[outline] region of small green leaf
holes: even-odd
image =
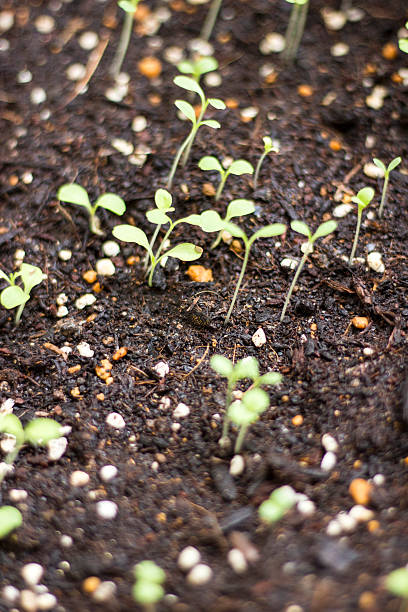
[[[319,226],[313,235],[311,239],[312,243],[314,243],[317,239],[328,235],[335,231],[337,227],[337,222],[333,220],[328,220],[330,221],[325,222],[320,225]]]
[[[200,126],[204,126],[202,125],[209,127],[213,129],[220,129],[221,125],[218,121],[209,119],[208,120],[204,120],[200,122]]]
[[[8,276],[0,269],[0,278],[4,279],[5,280],[9,283],[10,283],[10,277]]]
[[[365,208],[369,205],[373,198],[375,193],[374,189],[370,187],[363,187],[357,194],[357,195],[352,197],[352,201],[356,203],[361,207],[364,209]]]
[[[234,380],[238,381],[242,379],[248,378],[252,380],[256,380],[259,376],[259,368],[257,358],[250,356],[239,360],[234,367],[233,374]]]
[[[289,510],[293,506],[296,501],[296,494],[292,487],[287,485],[282,486],[276,489],[271,493],[270,498],[272,500],[282,508]]]
[[[166,579],[166,575],[163,569],[158,566],[155,562],[149,560],[145,560],[135,565],[133,570],[136,580],[144,581],[159,584],[163,583]]]
[[[389,173],[394,169],[400,164],[402,160],[401,157],[397,157],[393,159],[388,166],[387,171]]]
[[[182,76],[176,76],[172,81],[178,86],[189,91],[197,93],[203,101],[205,99],[203,90],[197,82],[193,79],[188,77]]]
[[[4,538],[8,535],[15,529],[21,526],[23,519],[21,512],[15,507],[7,505],[0,507],[0,539]]]
[[[29,297],[20,287],[12,285],[6,288],[0,293],[0,302],[5,309],[11,309],[21,305],[28,301]]]
[[[150,252],[150,248],[148,239],[144,231],[139,228],[126,224],[122,224],[114,227],[111,233],[118,239],[127,242],[135,243],[141,246]]]
[[[132,596],[135,601],[143,606],[149,606],[153,605],[161,600],[164,596],[165,592],[162,586],[154,582],[146,581],[137,581],[132,588]]]
[[[200,215],[192,215],[182,220],[192,225],[198,226],[205,232],[210,232],[221,231],[224,226],[224,222],[216,211],[210,210],[202,212]]]
[[[218,61],[214,58],[210,56],[202,57],[195,62],[194,68],[194,72],[199,75],[206,74],[206,73],[214,71],[218,69]]]
[[[227,358],[221,355],[213,355],[210,360],[210,365],[214,371],[218,373],[221,376],[228,378],[230,377],[233,371],[233,363]]]
[[[399,46],[400,50],[406,53],[408,53],[408,38],[406,39],[399,39]]]
[[[132,2],[128,0],[119,0],[117,5],[127,13],[131,13],[132,14],[136,11],[138,2]]]
[[[126,205],[123,199],[115,194],[111,193],[107,193],[98,197],[94,205],[95,211],[99,206],[119,216],[123,215],[126,210]]]
[[[222,174],[224,173],[224,170],[221,165],[217,158],[213,156],[205,156],[200,159],[198,165],[201,170],[208,171],[216,170]]]
[[[177,68],[181,73],[186,74],[193,74],[195,70],[194,64],[191,61],[187,60],[183,60],[177,64]]]
[[[261,376],[258,380],[258,384],[267,385],[273,385],[281,383],[282,379],[282,375],[280,373],[276,372],[268,372]]]
[[[260,229],[251,236],[250,241],[251,244],[256,240],[260,238],[265,238],[272,237],[283,234],[287,229],[285,225],[280,223],[273,223],[275,224],[268,225]]]
[[[33,445],[45,446],[51,440],[61,437],[62,427],[58,422],[50,418],[36,418],[28,423],[24,430],[25,441]]]
[[[57,193],[58,200],[70,203],[85,207],[89,210],[91,210],[91,204],[86,190],[81,186],[77,184],[73,183],[74,184],[66,184],[60,187]]]
[[[387,170],[387,169],[383,162],[377,158],[374,158],[373,161],[375,165],[379,168],[385,173]]]
[[[254,388],[245,392],[241,400],[246,407],[254,412],[259,415],[263,413],[270,405],[270,400],[268,394],[263,390],[259,388]]]
[[[247,408],[240,400],[236,400],[228,407],[227,414],[229,419],[235,424],[239,426],[247,426],[257,421],[259,417],[257,413]]]
[[[182,243],[165,252],[164,256],[174,257],[183,261],[193,261],[201,257],[203,250],[201,247],[197,246],[192,243]]]
[[[395,570],[390,573],[386,578],[386,587],[390,592],[399,597],[406,599],[408,599],[408,567],[404,567]]]
[[[298,220],[295,220],[291,222],[291,229],[296,232],[306,236],[306,237],[311,238],[312,236],[311,230],[309,228],[306,223],[303,222]]]
[[[296,494],[292,487],[285,485],[273,491],[268,500],[267,500],[261,504],[258,510],[260,518],[266,522],[272,524],[281,519],[296,502]]]
[[[196,122],[196,118],[195,111],[192,105],[189,103],[185,101],[181,100],[176,100],[174,103],[177,108],[193,123],[194,123]]]
[[[258,509],[258,513],[261,520],[270,525],[272,525],[280,520],[286,514],[286,510],[282,508],[271,499],[267,499],[267,500],[261,503]]]
[[[229,174],[237,175],[248,174],[253,174],[254,170],[253,166],[245,160],[240,159],[232,162],[232,163],[227,170]]]
[[[39,267],[24,263],[22,263],[20,267],[21,274],[21,278],[23,282],[25,294],[30,294],[32,288],[37,285],[41,283],[46,277],[42,271]]]
[[[210,105],[214,108],[218,110],[225,110],[226,108],[226,106],[222,99],[214,98],[209,98],[208,101]]]
[[[19,448],[24,442],[24,431],[20,419],[15,415],[10,413],[8,414],[4,414],[0,416],[0,432],[9,434],[13,435],[16,439],[16,447]]]
[[[231,222],[224,221],[224,230],[230,233],[232,236],[241,238],[245,241],[247,241],[247,237],[245,233],[240,227],[235,224]]]
[[[226,221],[228,221],[232,218],[246,215],[251,214],[255,211],[255,206],[253,201],[245,199],[238,199],[231,201],[227,208]]]
[[[153,209],[146,212],[146,216],[149,221],[150,222],[156,225],[163,225],[171,222],[171,220],[169,216],[165,214],[165,212],[161,210],[157,209]]]
[[[156,190],[155,195],[155,203],[157,208],[164,211],[172,211],[176,209],[171,208],[172,204],[172,196],[167,190],[159,188],[161,189]]]

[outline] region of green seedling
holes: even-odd
[[[399,39],[399,46],[400,50],[406,53],[408,53],[408,38],[401,38],[403,39]],[[405,27],[408,31],[408,20],[405,24]]]
[[[198,166],[202,171],[218,171],[220,175],[220,182],[217,189],[215,197],[215,201],[218,201],[222,193],[227,179],[230,174],[238,176],[244,174],[253,174],[254,170],[252,164],[242,159],[236,160],[231,163],[227,169],[224,169],[223,167],[216,157],[212,156],[205,156],[200,159]]]
[[[31,421],[23,428],[20,419],[15,415],[11,413],[0,413],[0,434],[6,435],[7,443],[7,454],[4,461],[5,465],[12,465],[24,444],[30,444],[34,446],[46,446],[51,440],[59,438],[63,435],[63,428],[58,422],[50,418],[36,418]],[[4,475],[8,472],[4,471],[0,475],[0,482],[4,479]]]
[[[0,507],[0,539],[7,537],[11,532],[21,526],[23,520],[21,512],[15,507],[7,505]]]
[[[365,187],[358,192],[357,195],[352,197],[352,201],[358,205],[357,214],[357,222],[354,240],[349,260],[349,265],[352,265],[358,242],[359,234],[361,225],[362,217],[363,210],[369,205],[373,198],[375,193],[371,187]]]
[[[204,56],[194,60],[183,60],[177,65],[177,69],[183,74],[191,75],[191,76],[198,84],[202,75],[203,75],[218,69],[218,61],[214,58],[210,56]]]
[[[228,222],[233,218],[239,217],[251,214],[255,211],[255,206],[253,201],[244,199],[238,199],[231,201],[227,208],[226,216],[224,217],[223,221]],[[220,243],[222,236],[223,231],[221,230],[218,235],[216,239],[211,246],[212,249],[216,247]]]
[[[301,248],[303,255],[301,260],[297,267],[295,274],[286,297],[280,318],[280,323],[284,319],[287,308],[296,283],[308,257],[314,250],[314,244],[317,239],[324,237],[335,231],[337,227],[337,222],[331,220],[323,223],[318,228],[313,235],[307,224],[301,221],[295,220],[291,222],[291,229],[307,237],[309,239],[301,245]]]
[[[119,216],[123,215],[126,209],[126,205],[122,198],[112,193],[107,193],[99,196],[93,205],[90,202],[87,191],[80,185],[74,183],[72,184],[66,184],[60,187],[58,191],[57,196],[60,201],[69,203],[84,207],[87,211],[89,215],[89,227],[91,232],[98,235],[104,235],[104,233],[100,228],[100,219],[96,214],[97,208],[103,208]]]
[[[293,507],[296,502],[296,493],[290,486],[286,485],[274,490],[268,499],[261,504],[258,509],[259,517],[269,525],[272,525],[283,518],[288,511]]]
[[[19,269],[15,273],[11,273],[8,277],[0,268],[0,277],[7,282],[9,286],[2,290],[0,294],[0,301],[1,305],[8,309],[18,308],[15,317],[15,324],[18,325],[26,303],[30,298],[30,294],[32,289],[46,278],[39,267],[24,263],[22,263]],[[19,278],[22,282],[22,287],[15,283]]]
[[[249,239],[243,230],[235,224],[230,222],[224,222],[224,229],[229,232],[233,236],[242,239],[245,247],[245,252],[240,274],[238,279],[232,301],[224,322],[225,326],[229,322],[232,311],[234,307],[247,265],[251,248],[256,239],[267,238],[283,234],[287,229],[285,225],[280,223],[275,223],[264,227],[255,232]]]
[[[201,126],[206,126],[212,129],[218,129],[221,127],[218,121],[211,119],[203,119],[208,106],[210,106],[218,110],[223,110],[226,108],[225,104],[221,99],[215,98],[206,98],[203,90],[199,84],[193,79],[185,76],[178,76],[174,78],[174,83],[178,86],[188,91],[196,93],[200,96],[201,108],[198,118],[193,107],[189,102],[182,100],[176,100],[175,105],[187,118],[192,124],[191,130],[181,145],[173,162],[167,181],[167,188],[170,189],[172,184],[173,178],[181,158],[183,167],[189,158],[190,152],[198,131]]]
[[[145,612],[154,612],[156,608],[156,604],[164,597],[165,592],[162,585],[166,579],[165,572],[156,564],[152,561],[147,560],[141,562],[134,566],[135,585],[133,585],[132,592],[133,599],[142,606]]]
[[[281,374],[277,372],[268,372],[264,375],[260,375],[258,362],[256,358],[252,357],[247,357],[240,360],[235,364],[227,358],[221,355],[215,355],[210,359],[210,364],[213,370],[227,379],[226,406],[226,414],[224,419],[222,436],[220,440],[220,445],[224,446],[229,442],[228,435],[229,422],[232,421],[240,427],[240,431],[237,439],[236,448],[238,453],[246,432],[250,424],[258,419],[260,414],[269,406],[269,399],[267,395],[268,405],[264,408],[260,409],[265,403],[265,398],[257,397],[249,392],[254,390],[258,390],[262,386],[279,384],[282,380]],[[243,405],[235,405],[232,410],[232,406],[237,403],[232,401],[234,391],[238,382],[244,379],[251,379],[252,385],[243,396],[240,401]]]
[[[309,3],[309,0],[285,0],[293,5],[288,25],[285,36],[285,47],[282,53],[283,57],[286,62],[292,62],[295,60],[303,34],[306,21]]]
[[[275,146],[272,140],[269,136],[265,136],[263,139],[264,146],[264,150],[261,156],[258,161],[256,168],[254,177],[253,186],[254,190],[256,190],[260,171],[262,165],[265,158],[270,152],[279,153],[279,147]]]
[[[394,595],[403,599],[402,605],[399,612],[408,612],[408,566],[405,567],[397,569],[391,572],[386,578],[385,585],[388,591]]]
[[[258,421],[259,417],[269,407],[270,403],[268,394],[264,390],[256,388],[245,391],[241,399],[234,401],[229,407],[227,413],[228,421],[233,423],[239,428],[233,453],[238,454],[241,450],[244,439],[250,425]]]
[[[387,194],[389,178],[390,172],[396,168],[402,161],[401,157],[395,157],[386,168],[385,164],[377,158],[373,159],[374,164],[384,172],[384,181],[380,205],[378,213],[379,218],[382,218],[383,210],[387,200]]]
[[[110,69],[110,73],[115,79],[119,75],[124,59],[126,55],[132,31],[134,20],[134,16],[138,6],[139,0],[119,0],[118,5],[125,13],[125,17],[119,42],[112,64]]]
[[[212,0],[212,1],[200,34],[200,39],[207,41],[210,39],[215,24],[217,19],[218,14],[222,4],[222,0]]]
[[[195,214],[173,221],[168,214],[173,211],[171,195],[165,190],[157,190],[155,198],[156,208],[147,212],[146,215],[149,221],[157,226],[150,242],[143,229],[126,224],[115,226],[111,232],[117,239],[138,244],[144,248],[150,261],[150,266],[148,274],[148,286],[152,286],[154,271],[159,262],[165,257],[173,257],[185,261],[194,261],[201,256],[203,249],[195,244],[186,242],[175,246],[162,254],[162,251],[175,227],[181,223],[185,223],[199,227],[205,232],[220,231],[223,227],[224,223],[217,212],[211,210],[205,211],[199,215]],[[168,229],[155,252],[153,248],[161,226],[169,224]]]

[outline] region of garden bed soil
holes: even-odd
[[[364,12],[362,19],[334,32],[325,29],[320,10],[339,7],[339,2],[313,0],[297,64],[285,67],[278,56],[261,55],[258,44],[270,31],[284,32],[291,6],[283,2],[226,0],[213,39],[223,83],[205,90],[228,101],[229,110],[212,113],[223,125],[216,133],[203,127],[186,168],[178,169],[172,190],[177,216],[213,207],[213,198],[203,194],[203,184],[217,180],[196,167],[202,154],[245,159],[257,164],[264,134],[280,140],[280,154],[266,158],[255,195],[248,176],[230,177],[217,208],[221,213],[232,198],[253,196],[257,211],[242,222],[249,234],[266,223],[304,220],[313,227],[332,217],[333,208],[366,184],[375,187],[377,207],[383,181],[364,176],[363,166],[375,156],[387,162],[400,154],[404,162],[391,175],[389,198],[383,220],[365,214],[357,255],[364,258],[371,249],[381,251],[386,271],[377,274],[363,261],[347,265],[357,217],[353,212],[339,220],[338,230],[315,246],[281,325],[278,319],[293,273],[279,265],[284,256],[298,257],[302,237],[289,230],[283,238],[256,241],[230,325],[222,325],[241,266],[242,253],[224,243],[212,252],[209,237],[184,224],[175,229],[173,241],[194,240],[206,247],[199,263],[212,270],[213,283],[195,283],[185,274],[189,264],[169,262],[165,272],[166,289],[149,289],[142,276],[139,247],[122,244],[113,277],[98,277],[99,287],[91,287],[81,276],[101,258],[103,238],[89,234],[83,209],[57,203],[56,194],[62,184],[75,181],[87,189],[93,202],[104,191],[119,194],[128,206],[123,218],[150,231],[144,214],[152,205],[156,188],[163,187],[176,151],[189,128],[177,118],[173,101],[183,94],[172,82],[177,70],[162,55],[169,46],[183,47],[198,34],[207,9],[177,0],[171,3],[145,2],[152,11],[165,6],[171,13],[154,37],[133,34],[124,68],[130,75],[129,92],[122,102],[109,102],[104,93],[110,85],[108,70],[119,36],[121,17],[113,2],[1,2],[1,8],[15,14],[14,26],[1,35],[11,46],[2,52],[0,249],[2,270],[12,271],[15,250],[24,249],[26,262],[40,266],[48,278],[34,290],[17,329],[9,312],[2,309],[0,324],[0,400],[14,399],[14,411],[25,423],[35,416],[48,416],[72,427],[65,454],[56,463],[48,460],[46,449],[24,448],[1,487],[2,504],[10,504],[15,488],[29,495],[16,505],[23,513],[23,525],[0,544],[0,587],[26,588],[20,572],[31,561],[44,566],[43,584],[57,597],[56,611],[138,610],[131,597],[134,563],[151,558],[166,571],[166,597],[158,610],[227,612],[397,610],[400,602],[385,591],[384,576],[408,562],[408,438],[407,434],[408,210],[407,87],[397,73],[408,61],[402,52],[386,60],[383,45],[394,43],[407,15],[404,0],[355,2]],[[268,389],[272,406],[249,431],[243,450],[245,472],[234,478],[228,473],[232,452],[219,448],[226,384],[208,365],[213,353],[236,360],[251,355],[259,360],[261,372],[280,371],[284,382]],[[311,515],[292,510],[273,529],[261,524],[256,510],[275,488],[286,483],[316,504]],[[90,53],[79,46],[78,37],[86,30],[111,39],[85,93],[76,97],[64,71],[75,62],[86,64]],[[371,481],[370,519],[335,537],[326,532],[331,519],[355,505],[348,486],[356,477]],[[212,579],[203,586],[190,585],[176,563],[181,549],[194,545],[212,570]],[[150,150],[143,164],[134,165],[111,145],[115,137]],[[163,70],[158,81],[139,75],[138,61],[149,54],[160,58]],[[336,464],[328,471],[321,470],[323,433],[337,439]],[[112,521],[97,517],[96,502],[105,499],[117,503],[118,513]],[[365,100],[376,84],[388,88],[382,108],[370,109]],[[227,562],[230,549],[239,548],[250,561],[241,575]],[[116,585],[114,594],[97,601],[91,577]],[[44,14],[53,16],[56,26],[48,35],[37,32],[36,19]],[[95,369],[105,358],[111,362],[112,385],[98,378]],[[96,302],[84,310],[75,309],[74,300],[86,293],[95,293]],[[56,300],[60,293],[68,295],[68,316],[58,319]],[[98,473],[103,465],[116,465],[119,474],[108,483]],[[80,469],[91,477],[84,487],[73,486],[70,475]],[[105,422],[111,412],[122,415],[126,427],[117,430]],[[43,87],[48,99],[38,106],[31,102],[32,88]],[[350,46],[347,55],[334,58],[329,50],[340,41]],[[135,115],[147,118],[147,127],[139,133],[130,129]],[[175,419],[172,412],[181,402],[190,409],[187,417]],[[261,327],[267,342],[257,349],[251,337]],[[76,348],[80,342],[87,342],[95,355],[82,357]],[[354,316],[368,317],[368,326],[358,330],[351,323]],[[107,213],[101,217],[107,233],[118,221]],[[170,372],[162,379],[153,368],[164,360]],[[17,77],[24,70],[32,71],[32,82],[19,83]],[[29,609],[1,600],[0,609]],[[275,67],[266,79],[259,72],[266,63]],[[250,121],[241,112],[250,106],[258,110]],[[69,261],[59,259],[61,249],[73,251]],[[128,353],[114,361],[113,354],[124,346]],[[65,344],[73,350],[67,356],[60,350]]]

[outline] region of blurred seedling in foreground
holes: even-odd
[[[383,210],[387,200],[387,194],[389,178],[390,172],[396,168],[402,161],[401,157],[395,157],[386,168],[385,164],[377,158],[373,159],[374,164],[384,172],[384,181],[380,205],[378,213],[379,218],[382,218]]]
[[[402,38],[400,39],[399,40],[399,46],[400,50],[406,53],[408,53],[408,38]],[[408,20],[405,24],[405,27],[408,31]]]
[[[21,512],[16,508],[12,506],[5,505],[5,506],[0,507],[0,539],[7,537],[10,533],[22,525],[23,519]]]
[[[200,35],[200,39],[207,41],[210,39],[213,30],[217,19],[218,14],[222,4],[222,0],[212,0],[211,4],[209,9],[204,23]]]
[[[89,227],[91,232],[98,235],[105,235],[100,226],[100,220],[96,213],[98,208],[103,208],[119,216],[123,215],[126,209],[126,205],[122,198],[112,193],[107,193],[99,196],[92,206],[87,191],[80,185],[73,183],[61,186],[58,191],[57,196],[60,201],[69,203],[84,207],[87,211],[89,216]]]
[[[18,325],[26,303],[30,298],[31,289],[43,281],[46,277],[39,267],[24,263],[22,263],[19,270],[7,276],[0,268],[0,278],[6,281],[9,286],[2,290],[0,294],[0,303],[7,309],[18,308],[15,317],[15,324]],[[22,287],[15,283],[19,278],[22,282]]]
[[[282,53],[283,58],[287,62],[292,62],[295,60],[303,34],[305,26],[309,4],[309,0],[285,0],[293,5],[288,25],[285,36],[285,47]]]
[[[151,560],[145,560],[135,565],[133,570],[135,579],[135,584],[133,585],[132,592],[133,599],[142,606],[144,612],[155,612],[157,603],[163,599],[165,592],[162,585],[166,579],[166,575],[163,569]]]
[[[264,150],[257,164],[254,176],[253,187],[255,192],[256,188],[257,190],[257,186],[260,170],[264,160],[267,155],[272,152],[279,153],[279,147],[273,144],[272,140],[269,136],[265,136],[263,139],[264,146]]]
[[[400,612],[408,612],[408,566],[406,566],[395,570],[388,574],[386,578],[385,585],[388,591],[393,594],[397,596],[402,598],[403,602],[400,608]]]
[[[110,74],[116,79],[120,72],[128,47],[134,22],[134,17],[140,0],[119,0],[118,5],[125,13],[125,17],[119,42],[112,64],[110,70]]]
[[[222,193],[227,179],[230,174],[238,176],[245,174],[253,174],[254,170],[252,164],[242,159],[236,160],[231,163],[227,169],[224,169],[222,165],[215,156],[205,156],[200,159],[198,166],[201,170],[208,171],[218,171],[220,175],[220,182],[217,189],[215,197],[215,201],[218,201]]]
[[[327,236],[337,228],[337,222],[332,220],[322,223],[313,234],[307,224],[298,220],[291,221],[291,229],[307,237],[309,239],[300,246],[303,254],[302,258],[298,265],[283,306],[280,318],[280,323],[284,319],[287,308],[296,283],[308,257],[314,251],[314,244],[317,239]]]
[[[261,503],[258,509],[258,513],[261,520],[270,525],[274,525],[278,521],[282,519],[285,515],[296,503],[296,493],[291,486],[285,485],[274,490],[268,499]]]
[[[191,76],[198,84],[200,80],[202,75],[212,72],[218,69],[218,61],[214,58],[210,56],[202,56],[197,59],[183,60],[177,64],[177,68],[182,74],[186,74]]]
[[[357,222],[355,234],[352,249],[349,260],[349,265],[352,265],[357,247],[360,230],[362,219],[362,214],[364,209],[369,205],[373,198],[375,193],[373,188],[369,187],[365,187],[358,192],[357,195],[352,197],[352,201],[358,205],[357,214]]]

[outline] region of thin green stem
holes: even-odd
[[[154,271],[157,265],[159,260],[157,259],[152,255],[151,256],[151,265],[149,269],[148,284],[149,287],[152,287],[152,283],[153,279]]]
[[[224,230],[220,230],[218,234],[216,239],[213,242],[210,247],[212,249],[216,248],[220,242],[222,238],[222,234]]]
[[[291,284],[287,295],[284,304],[280,318],[280,322],[282,322],[285,316],[286,311],[289,304],[290,300],[292,294],[297,281],[308,256],[307,252],[303,254],[303,255],[301,260],[298,265],[297,269]]]
[[[387,200],[387,192],[388,188],[389,174],[386,173],[385,175],[383,189],[382,194],[381,201],[378,213],[379,218],[381,219],[383,214],[383,210]]]
[[[225,173],[221,174],[221,180],[218,186],[215,197],[215,198],[216,203],[219,199],[221,195],[225,185],[226,180],[228,176],[228,174],[227,172],[223,172]]]
[[[96,213],[93,211],[90,212],[89,223],[90,232],[100,236],[105,235],[105,234],[101,229],[101,225],[100,220]]]
[[[150,242],[150,248],[153,253],[153,247],[159,233],[161,225],[157,225],[154,233]],[[149,258],[150,255],[148,250],[143,261],[143,266],[145,270],[147,270]]]
[[[23,302],[18,308],[15,318],[15,325],[18,326],[20,322],[20,321],[26,302]]]
[[[222,4],[222,0],[212,0],[212,2],[200,34],[200,38],[206,41],[210,39],[217,17]]]
[[[194,137],[194,130],[195,126],[193,125],[192,129],[180,147],[174,160],[168,177],[166,185],[167,189],[171,189],[174,176],[182,155],[189,142],[190,138]]]
[[[253,184],[253,188],[255,192],[256,189],[259,176],[260,169],[265,158],[268,152],[264,151],[258,161],[255,172],[254,177]]]
[[[234,307],[238,294],[243,278],[247,266],[251,245],[248,241],[245,244],[245,253],[239,277],[235,290],[229,309],[224,322],[224,325],[227,325],[230,319],[232,311]]]
[[[122,30],[121,35],[117,49],[110,69],[110,73],[112,77],[116,79],[120,72],[128,47],[132,31],[133,24],[134,20],[134,13],[130,13],[126,12]],[[137,1],[135,5],[135,9],[136,11]]]
[[[228,416],[228,410],[232,402],[232,392],[234,384],[229,381],[228,383],[226,397],[226,409],[224,418],[222,435],[222,439],[226,439],[228,437],[228,433],[229,425],[230,420]]]
[[[248,425],[241,425],[240,429],[239,430],[234,449],[234,453],[237,454],[240,452],[244,439],[248,429]]]
[[[294,4],[291,13],[288,26],[285,37],[286,45],[285,43],[285,48],[282,54],[283,58],[286,62],[293,62],[297,54],[298,48],[303,35],[308,9],[308,2],[302,5]]]
[[[361,225],[362,215],[362,210],[359,206],[357,216],[357,222],[355,234],[352,249],[349,260],[349,265],[352,265],[357,246],[358,242],[358,239]]]
[[[208,105],[208,102],[201,100],[202,104],[200,114],[196,122],[193,127],[192,134],[191,138],[185,151],[182,160],[182,166],[185,166],[189,158],[192,146],[204,115]]]

